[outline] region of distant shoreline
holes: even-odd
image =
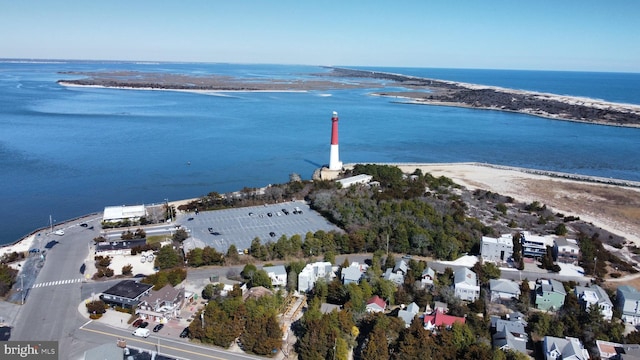
[[[375,91],[369,95],[408,99],[401,104],[410,104],[444,106],[509,112],[540,117],[552,120],[568,121],[618,127],[640,128],[640,105],[619,103],[583,97],[561,95],[444,80],[432,79],[400,74],[344,68],[329,67],[332,71],[318,76],[317,80],[301,79],[290,81],[274,78],[255,81],[219,75],[214,75],[198,77],[180,74],[163,74],[132,72],[69,72],[64,74],[86,76],[86,78],[74,80],[57,80],[61,86],[105,88],[133,90],[149,90],[178,91],[205,94],[243,92],[301,92],[358,88],[374,89],[386,86],[371,80],[390,80],[407,90],[401,91]],[[363,79],[359,82],[333,81],[339,78]]]

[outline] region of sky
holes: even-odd
[[[356,66],[504,69],[640,72],[640,1],[634,0],[465,0],[333,1],[247,0],[243,1],[189,0],[184,1],[146,0],[112,0],[106,1],[66,0],[0,0],[0,58],[111,60],[285,64]]]

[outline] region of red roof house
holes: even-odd
[[[424,328],[427,330],[433,330],[437,328],[446,327],[450,327],[457,322],[463,324],[465,323],[465,317],[457,317],[449,315],[436,311],[434,315],[424,315]]]
[[[375,295],[367,301],[366,306],[366,311],[369,312],[382,312],[385,310],[386,306],[386,302],[381,298],[377,295]]]

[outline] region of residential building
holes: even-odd
[[[522,247],[522,252],[523,257],[537,258],[541,258],[545,256],[547,251],[547,246],[553,246],[553,242],[551,238],[535,235],[529,234],[531,233],[524,231],[526,232],[521,232],[521,237],[520,239]]]
[[[367,301],[366,306],[366,311],[369,312],[384,312],[386,308],[386,302],[381,298],[377,295],[375,295]]]
[[[490,298],[493,303],[500,300],[507,300],[518,299],[521,293],[520,289],[520,285],[514,281],[505,279],[490,279],[489,285],[490,291]]]
[[[583,346],[579,339],[570,337],[560,338],[548,336],[545,336],[543,340],[543,347],[545,358],[545,360],[586,360],[590,359],[589,353]]]
[[[435,311],[433,314],[424,316],[424,327],[426,330],[435,331],[442,328],[450,328],[455,322],[463,324],[467,321],[464,317],[457,317],[445,314],[439,311]]]
[[[408,263],[406,260],[402,259],[397,261],[396,262],[392,272],[397,273],[401,273],[404,277],[407,273],[409,268]]]
[[[275,266],[271,266],[263,267],[263,269],[267,274],[271,280],[272,287],[277,287],[282,288],[286,287],[287,283],[287,273],[285,267],[282,265],[277,265]]]
[[[404,321],[406,327],[409,327],[417,314],[419,313],[419,306],[414,302],[413,302],[407,306],[406,309],[403,309],[398,312],[398,317]]]
[[[340,305],[338,305],[326,303],[322,303],[320,307],[320,312],[323,314],[328,314],[334,311],[340,312],[342,309]]]
[[[588,287],[580,286],[576,286],[575,293],[579,300],[583,308],[588,312],[591,305],[597,305],[600,309],[603,318],[607,320],[611,320],[613,315],[613,304],[605,290],[597,285],[592,285]]]
[[[184,299],[184,288],[175,288],[169,284],[157,291],[152,290],[150,293],[141,297],[136,311],[140,316],[152,321],[161,322],[165,322],[178,316],[181,307]]]
[[[446,302],[434,301],[434,308],[433,306],[434,312],[440,312],[445,314],[448,313],[448,305]]]
[[[561,308],[564,303],[564,301],[566,294],[563,284],[556,280],[550,279],[541,279],[536,282],[535,295],[535,303],[538,309],[555,311]]]
[[[399,286],[403,284],[404,282],[404,275],[401,271],[395,272],[394,272],[392,268],[387,268],[384,274],[383,273],[383,278],[390,281]]]
[[[361,265],[357,262],[353,262],[350,266],[342,269],[341,274],[341,279],[344,285],[351,283],[359,284],[366,270],[367,265]]]
[[[454,288],[455,296],[462,300],[469,301],[474,301],[478,299],[480,295],[480,287],[478,283],[476,274],[468,268],[463,267],[458,269],[454,273]]]
[[[483,236],[481,242],[481,256],[483,260],[494,262],[505,262],[513,257],[513,236],[510,234],[504,234],[497,238]]]
[[[427,286],[431,286],[434,284],[435,276],[435,271],[429,267],[426,267],[422,273],[421,278],[421,284],[423,288]]]
[[[317,280],[322,278],[329,282],[336,276],[332,269],[332,264],[329,262],[318,262],[311,264],[307,264],[298,276],[298,292],[305,293],[309,291],[314,287]]]
[[[95,245],[94,252],[95,255],[105,256],[112,255],[131,255],[131,249],[138,246],[142,246],[146,244],[146,239],[136,239],[134,240],[125,240],[105,242],[100,242]]]
[[[502,319],[496,316],[491,316],[491,328],[493,332],[492,338],[494,346],[504,351],[509,350],[519,351],[526,354],[526,345],[528,340],[528,336],[525,329],[526,323],[525,321],[521,321],[519,317],[509,317],[509,319]]]
[[[628,285],[618,286],[617,293],[617,306],[621,311],[621,317],[624,322],[633,325],[640,325],[640,292],[636,289]]]
[[[554,256],[557,262],[572,264],[577,264],[581,257],[580,249],[578,244],[576,240],[563,238],[564,237],[559,237],[555,239],[554,250],[555,253]]]
[[[603,360],[636,360],[640,359],[640,344],[622,344],[600,340],[596,340],[596,346],[598,350],[599,354],[599,358]]]
[[[100,299],[108,305],[130,309],[139,304],[141,297],[148,294],[153,286],[154,285],[145,284],[132,280],[123,280],[106,290],[100,295]]]

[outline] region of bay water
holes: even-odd
[[[342,162],[481,162],[640,181],[640,129],[573,123],[505,112],[434,106],[400,104],[394,99],[370,96],[371,89],[294,92],[237,92],[206,94],[170,91],[151,91],[59,86],[56,80],[78,78],[64,71],[135,71],[197,75],[218,74],[253,79],[291,79],[310,78],[329,69],[312,66],[184,63],[145,63],[73,61],[0,61],[0,225],[2,229],[0,244],[14,242],[35,229],[49,224],[49,215],[58,222],[115,205],[147,204],[196,197],[215,191],[221,193],[285,182],[293,172],[309,180],[314,170],[328,162],[332,111],[339,112],[340,154]],[[640,74],[401,68],[373,68],[377,70],[433,78],[595,98],[618,102],[640,104]]]

